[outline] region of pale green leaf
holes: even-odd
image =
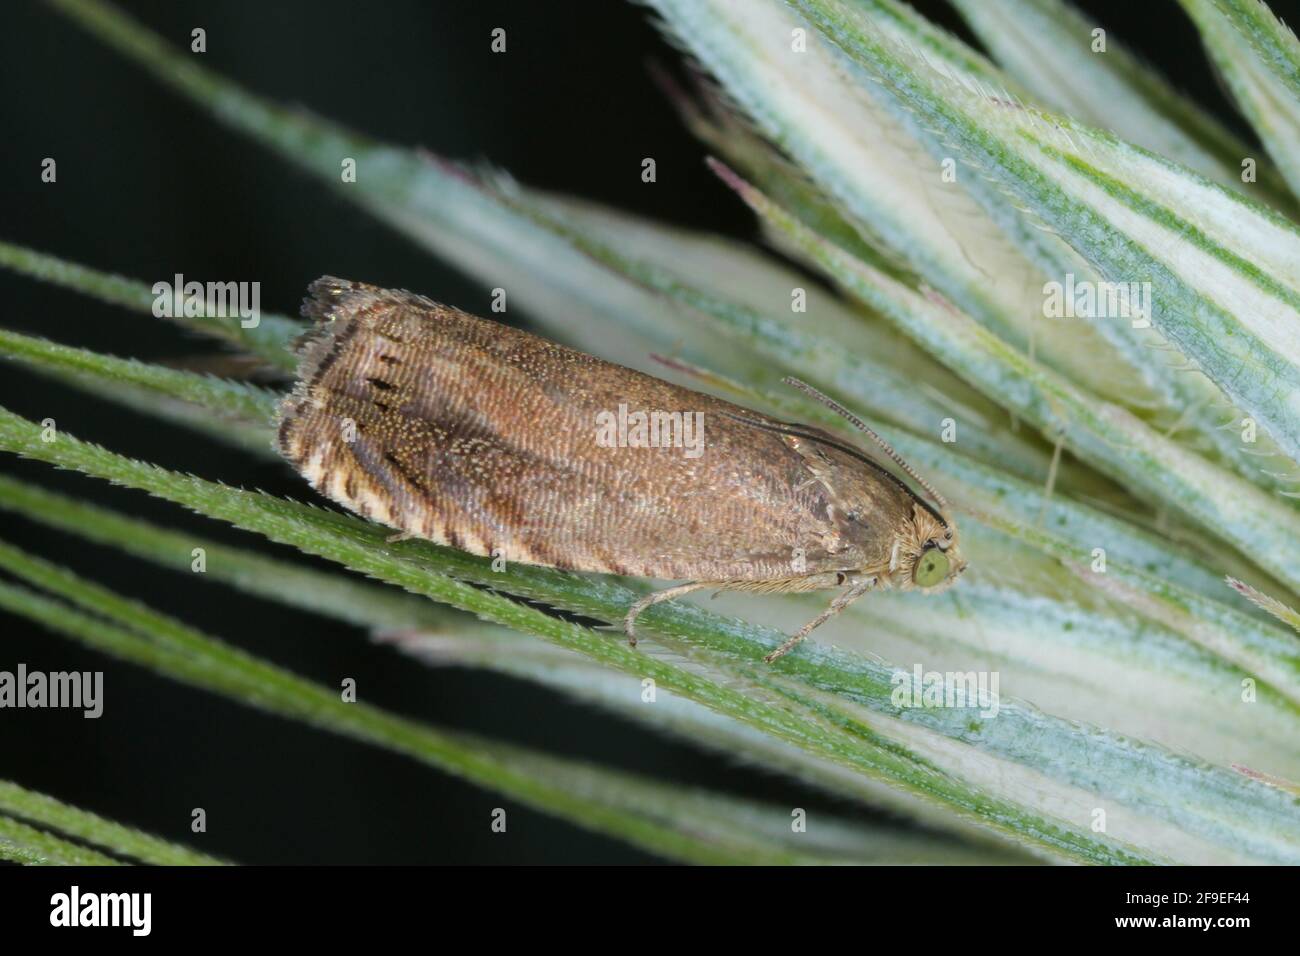
[[[1300,195],[1300,46],[1293,32],[1277,18],[1262,0],[1180,0],[1183,7],[1198,25],[1205,46],[1240,108],[1244,112],[1289,183],[1294,194]]]
[[[1143,62],[1110,32],[1097,39],[1093,30],[1105,29],[1064,0],[952,0],[981,42],[1007,72],[1027,88],[1041,105],[1098,127],[1109,129],[1128,141],[1180,163],[1225,186],[1289,210],[1295,207],[1275,169],[1265,163],[1257,163],[1255,182],[1243,183],[1241,163],[1253,152],[1205,110],[1172,87],[1151,65]]]
[[[873,23],[840,0],[796,0],[796,4],[831,41],[872,75],[968,161],[1022,203],[1113,283],[1150,283],[1153,325],[1258,424],[1292,462],[1300,458],[1300,290],[1290,265],[1300,256],[1300,234],[1289,221],[1171,162],[1078,123],[1017,104],[1007,104],[924,59],[915,48],[882,36]],[[1119,388],[1097,393],[1113,402],[1122,392]],[[1275,452],[1274,471],[1292,464]]]

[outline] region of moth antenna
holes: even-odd
[[[887,441],[858,417],[834,400],[808,384],[792,376],[786,376],[783,382],[804,392],[842,417],[859,430],[868,436],[882,449],[884,453],[929,494],[939,506],[946,520],[949,516],[950,506],[946,498],[913,469],[893,448]]]

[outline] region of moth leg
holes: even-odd
[[[389,536],[385,539],[386,543],[392,544],[407,540],[417,536],[412,533],[405,531],[400,531]]]
[[[794,635],[774,651],[763,658],[766,663],[771,663],[789,652],[806,638],[808,634],[834,616],[838,614],[863,595],[875,587],[876,578],[866,578],[856,583],[833,600],[827,609],[814,619],[806,624]]]
[[[624,619],[624,630],[631,646],[636,646],[637,640],[635,633],[634,623],[637,616],[652,605],[704,588],[714,585],[718,582],[691,582],[647,594],[639,599],[629,608]]]

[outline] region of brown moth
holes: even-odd
[[[635,644],[635,617],[654,603],[701,589],[787,592],[842,588],[826,610],[765,659],[779,658],[827,619],[873,588],[942,590],[965,569],[947,503],[864,423],[807,385],[791,380],[869,435],[936,503],[930,504],[853,444],[816,427],[787,423],[404,292],[324,276],[311,285],[302,313],[318,324],[299,341],[300,381],[279,410],[278,449],[318,491],[362,515],[414,536],[483,556],[571,570],[688,581],[639,599],[627,612],[623,629]],[[692,421],[702,441],[646,448],[644,423],[656,421],[679,439]]]

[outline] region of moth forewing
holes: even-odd
[[[632,640],[636,616],[649,605],[702,587],[779,592],[841,587],[854,598],[874,586],[937,587],[961,572],[953,523],[862,451],[822,430],[778,420],[408,293],[324,276],[311,286],[302,313],[316,324],[299,342],[299,383],[281,405],[278,449],[323,495],[402,533],[510,562],[690,582],[637,601],[623,623]],[[626,421],[662,423],[673,437],[667,444],[628,440]]]

